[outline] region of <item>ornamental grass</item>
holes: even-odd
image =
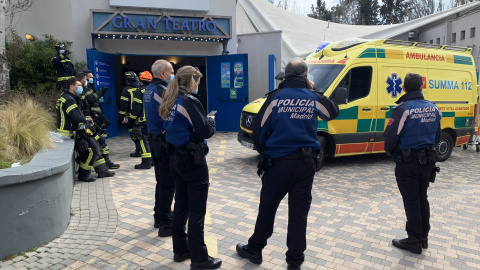
[[[0,107],[0,168],[9,167],[12,163],[19,162],[23,164],[29,161],[39,150],[54,147],[54,143],[48,134],[55,128],[55,119],[53,114],[32,98],[27,96],[16,96]]]

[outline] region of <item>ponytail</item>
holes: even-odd
[[[179,88],[178,79],[174,78],[168,85],[167,89],[164,93],[163,97],[163,101],[159,109],[159,113],[162,118],[162,119],[166,120],[174,104],[179,92]]]

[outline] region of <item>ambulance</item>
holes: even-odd
[[[314,82],[317,89],[339,105],[340,113],[335,120],[326,122],[319,119],[318,128],[318,139],[322,146],[318,159],[317,169],[321,168],[325,158],[376,153],[384,153],[384,139],[383,134],[396,101],[404,94],[403,83],[406,73],[413,72],[420,74],[423,78],[422,92],[425,98],[435,104],[442,111],[441,135],[436,147],[436,157],[438,161],[448,160],[454,146],[466,145],[474,133],[477,114],[478,90],[476,72],[471,48],[467,48],[405,41],[352,39],[331,43],[326,47],[309,55],[305,60],[309,67],[309,79]],[[246,105],[242,110],[238,135],[238,140],[243,146],[253,149],[252,128],[257,114],[266,98],[260,98]]]

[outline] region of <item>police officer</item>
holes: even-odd
[[[139,141],[141,149],[141,154],[142,160],[141,164],[135,165],[134,169],[150,169],[152,161],[149,142],[148,141],[148,133],[147,126],[145,118],[145,114],[143,106],[143,97],[145,90],[152,79],[152,75],[149,71],[139,72],[140,87],[136,89],[133,93],[132,108],[131,107],[130,117],[128,118],[129,124],[132,128],[132,133]]]
[[[136,89],[139,88],[139,82],[138,77],[133,71],[129,71],[124,73],[124,77],[127,85],[123,88],[120,99],[119,110],[120,118],[122,119],[121,124],[127,124],[129,133],[130,131],[130,136],[135,145],[135,152],[129,154],[132,157],[141,157],[141,151],[140,142],[138,138],[132,134],[133,126],[129,123],[128,118],[130,117],[131,109],[133,98],[133,94]]]
[[[149,136],[149,141],[155,173],[156,185],[155,193],[154,218],[154,227],[159,229],[157,234],[161,237],[166,237],[172,235],[172,212],[171,207],[175,191],[175,184],[170,171],[169,162],[169,156],[166,152],[165,130],[163,126],[163,120],[159,114],[159,108],[168,84],[174,77],[174,71],[172,65],[167,61],[162,59],[156,61],[152,66],[153,79],[151,83],[147,88],[144,94],[144,106],[145,114]]]
[[[68,90],[69,86],[68,86],[67,82],[69,78],[73,78],[76,74],[74,67],[71,61],[67,56],[68,52],[65,49],[65,44],[58,42],[54,45],[57,52],[56,56],[52,58],[51,62],[56,71],[57,75],[57,84],[60,90]]]
[[[96,180],[90,173],[92,166],[98,155],[98,150],[93,142],[92,137],[94,134],[87,124],[86,119],[82,111],[82,104],[79,97],[83,90],[80,81],[70,77],[67,82],[68,87],[56,103],[57,125],[57,133],[65,136],[69,136],[75,139],[75,148],[79,153],[78,181],[92,182]]]
[[[312,198],[311,193],[313,180],[316,168],[315,156],[321,146],[317,138],[318,116],[326,122],[335,118],[339,115],[338,106],[320,93],[312,91],[314,84],[307,79],[308,67],[303,60],[294,60],[285,67],[285,78],[279,85],[277,90],[271,92],[257,115],[253,131],[255,147],[260,150],[262,156],[258,173],[262,180],[259,209],[253,235],[249,239],[247,245],[238,244],[236,248],[238,254],[256,264],[262,264],[262,249],[266,246],[268,238],[272,235],[276,211],[282,199],[288,193],[288,207],[289,211],[288,224],[286,261],[289,269],[300,269],[300,265],[304,262],[304,252],[306,248],[306,238],[307,218]]]
[[[86,81],[87,85],[81,98],[84,102],[84,103],[88,108],[88,112],[95,125],[96,129],[96,135],[95,137],[100,145],[102,150],[102,155],[109,169],[117,169],[121,166],[111,161],[109,156],[110,150],[107,145],[106,140],[107,135],[106,130],[110,123],[106,116],[104,115],[99,99],[104,96],[108,88],[106,87],[102,87],[97,91],[95,91],[94,84],[94,76],[90,70],[86,70],[82,72],[86,75]]]
[[[205,139],[212,137],[215,131],[215,122],[213,117],[207,117],[201,103],[192,93],[196,92],[202,76],[198,69],[191,66],[184,66],[178,70],[174,79],[169,83],[160,106],[160,114],[164,121],[164,126],[166,133],[167,146],[173,154],[170,158],[170,165],[175,183],[175,202],[172,223],[174,261],[179,262],[191,257],[191,269],[215,269],[221,267],[221,259],[209,257],[204,240],[204,224],[209,184],[208,168],[205,156],[207,149]],[[188,218],[188,237],[184,229]]]
[[[418,254],[422,254],[422,248],[428,248],[428,235],[430,228],[430,208],[427,196],[427,190],[429,186],[429,180],[433,182],[435,175],[435,146],[440,136],[441,113],[434,104],[424,99],[421,91],[423,83],[421,74],[409,73],[405,77],[404,86],[405,94],[395,103],[399,104],[394,107],[387,127],[384,133],[385,139],[385,149],[386,153],[393,156],[396,163],[395,174],[398,187],[402,196],[407,219],[406,226],[407,238],[393,240],[392,244],[397,247]]]

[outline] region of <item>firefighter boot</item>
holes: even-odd
[[[130,153],[130,157],[141,157],[141,149],[140,142],[135,136],[135,140],[133,137],[132,140],[134,141],[135,145],[135,152]]]
[[[119,169],[121,165],[113,163],[110,159],[109,156],[109,154],[104,154],[103,156],[105,160],[105,162],[107,165],[109,169]]]
[[[90,170],[86,170],[82,168],[79,168],[78,171],[78,175],[77,180],[79,181],[88,182],[92,182],[96,181],[96,178],[90,175]]]
[[[108,165],[107,167],[106,163],[103,163],[99,165],[94,167],[97,174],[97,177],[100,178],[109,177],[113,177],[115,174],[115,172],[112,172],[108,170]]]
[[[142,160],[141,164],[138,164],[133,168],[138,169],[150,169],[151,167],[151,158],[142,158]]]

